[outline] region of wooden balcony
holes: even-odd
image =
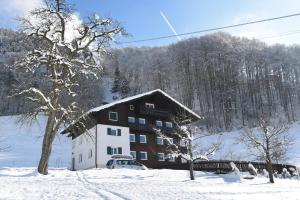
[[[167,117],[169,116],[169,112],[168,111],[152,108],[147,108],[144,107],[140,108],[140,114],[148,115],[152,116],[163,117]]]

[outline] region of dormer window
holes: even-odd
[[[155,107],[155,105],[151,103],[145,103],[145,108],[152,109],[156,108]]]

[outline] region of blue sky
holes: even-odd
[[[94,12],[120,21],[132,36],[121,40],[128,41],[174,34],[160,14],[160,10],[165,14],[174,28],[179,33],[188,32],[238,23],[296,13],[300,12],[300,1],[296,0],[218,0],[127,0],[70,0],[69,2],[76,4],[77,11],[81,18]],[[278,43],[289,44],[300,44],[300,34],[293,34],[300,30],[300,17],[294,17],[294,18],[259,24],[239,28],[227,29],[226,31],[234,35],[260,39],[270,44]],[[22,15],[28,10],[36,6],[42,0],[0,0],[0,27],[16,28],[16,24],[12,18],[18,15]],[[178,41],[176,38],[132,44],[134,46],[152,46],[169,44]]]

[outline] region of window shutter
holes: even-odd
[[[118,154],[122,154],[122,147],[118,147]]]
[[[111,135],[111,128],[107,128],[107,134],[110,135]]]
[[[108,146],[107,149],[107,153],[108,155],[112,155],[112,151],[111,147]]]
[[[137,143],[141,142],[140,141],[140,135],[136,135],[136,137],[135,138]]]
[[[140,159],[140,152],[137,151],[136,154],[136,159]]]
[[[120,136],[121,136],[121,129],[117,129],[117,135]]]

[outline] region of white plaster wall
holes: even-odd
[[[129,131],[129,127],[114,126],[101,124],[98,124],[97,127],[97,159],[97,166],[100,167],[106,167],[106,162],[110,159],[112,155],[107,155],[107,148],[108,146],[115,147],[122,147],[122,154],[125,155],[130,155],[130,150]],[[107,128],[117,129],[121,129],[121,136],[115,136],[107,135]]]
[[[96,126],[87,131],[83,134],[73,140],[72,141],[72,158],[75,158],[75,170],[81,170],[95,167],[95,140]],[[82,154],[82,161],[83,162],[79,163],[79,155]],[[92,150],[92,156],[93,157],[89,158],[89,151]]]

